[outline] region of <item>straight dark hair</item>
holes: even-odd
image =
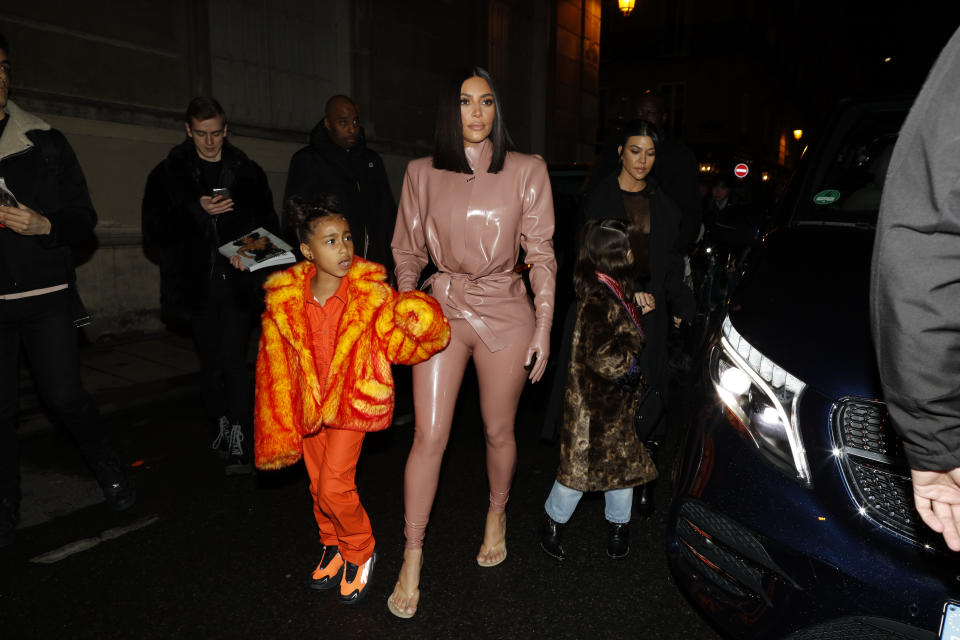
[[[217,117],[221,118],[223,125],[227,123],[226,113],[218,101],[211,97],[199,96],[193,98],[188,105],[185,115],[185,122],[192,127],[192,120],[201,121],[212,119]]]
[[[581,231],[580,252],[574,270],[574,286],[577,296],[582,300],[592,293],[606,287],[596,279],[596,271],[605,273],[619,283],[623,290],[625,300],[632,301],[633,297],[635,271],[634,262],[627,257],[631,247],[627,223],[619,219],[587,220]]]
[[[3,50],[8,56],[10,53],[8,42],[6,38],[0,33],[0,50]]]
[[[326,217],[337,217],[347,220],[346,216],[342,212],[339,200],[336,196],[328,193],[321,193],[313,200],[307,201],[297,196],[289,198],[285,203],[285,218],[289,226],[295,230],[299,242],[307,243],[311,237],[313,224],[316,220]]]
[[[494,98],[495,117],[489,139],[493,146],[493,153],[488,173],[497,173],[502,170],[507,152],[516,149],[504,123],[500,98],[495,85],[489,73],[481,67],[474,66],[468,70],[461,71],[451,74],[441,91],[437,112],[434,141],[433,168],[469,174],[473,173],[464,152],[463,133],[460,106],[461,87],[464,81],[472,77],[480,77],[488,83]]]
[[[643,136],[650,137],[654,144],[654,148],[658,147],[660,140],[660,135],[656,126],[652,123],[648,121],[640,119],[636,119],[628,122],[624,127],[620,137],[619,147],[625,146],[628,139],[634,136]]]

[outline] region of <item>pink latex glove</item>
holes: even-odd
[[[546,368],[550,350],[549,328],[538,328],[535,331],[527,351],[525,366],[530,368],[529,378],[531,382],[536,383],[541,379]]]

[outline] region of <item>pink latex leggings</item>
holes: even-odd
[[[449,438],[456,401],[467,363],[472,356],[478,377],[481,411],[485,429],[487,470],[490,488],[490,512],[504,511],[516,462],[516,442],[514,436],[514,421],[518,403],[528,372],[524,367],[529,340],[533,333],[532,321],[529,336],[496,352],[490,352],[470,325],[462,318],[451,321],[452,337],[448,347],[425,362],[415,365],[412,374],[416,424],[414,440],[406,465],[404,490],[405,508],[405,549],[422,549],[424,534],[437,488],[442,458]]]

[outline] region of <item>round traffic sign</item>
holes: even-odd
[[[749,168],[747,164],[743,163],[738,163],[734,168],[734,175],[738,178],[743,178],[747,176],[749,172]]]

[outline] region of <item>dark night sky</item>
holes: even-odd
[[[670,16],[681,4],[672,0],[638,0],[636,13],[624,19],[617,13],[616,0],[603,0],[604,19],[601,40],[600,83],[614,96],[630,85],[618,86],[635,71],[637,77],[657,78],[651,83],[686,81],[688,100],[700,101],[688,104],[688,142],[695,143],[704,118],[719,117],[701,107],[704,94],[713,96],[725,107],[740,102],[739,87],[750,90],[754,104],[770,105],[774,123],[781,113],[786,120],[799,122],[813,134],[842,97],[906,95],[918,91],[942,47],[960,24],[960,2],[920,2],[898,5],[894,11],[889,3],[841,0],[714,0],[693,0],[685,5],[684,45],[670,50]],[[730,94],[717,93],[714,76],[697,72],[703,69],[727,69],[732,77]],[[755,145],[759,141],[737,140],[732,133],[726,144],[730,146]],[[609,101],[607,119],[615,115],[613,100]]]

